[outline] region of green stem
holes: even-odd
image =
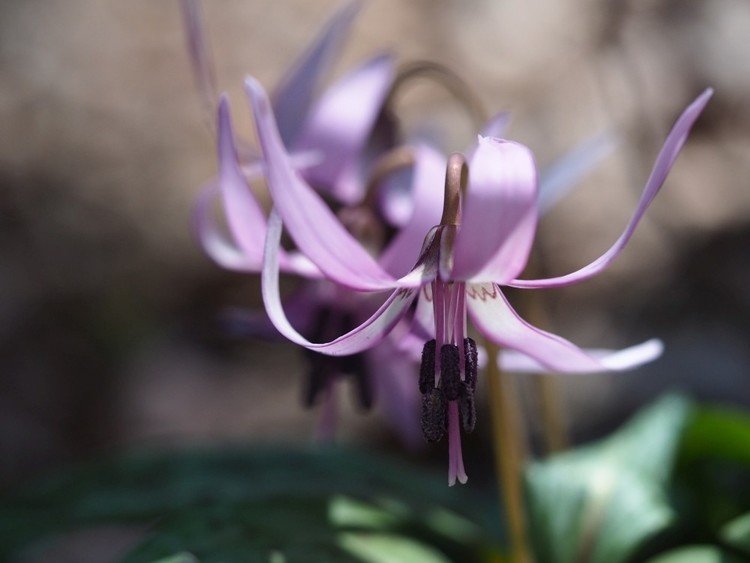
[[[527,542],[526,517],[524,508],[522,474],[527,454],[524,438],[525,434],[518,407],[518,391],[513,379],[501,373],[496,361],[488,360],[487,375],[493,432],[493,446],[500,500],[506,511],[510,537],[511,559],[512,563],[530,563],[533,559]],[[489,359],[497,358],[498,347],[485,339],[485,348]]]

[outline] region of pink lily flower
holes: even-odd
[[[548,279],[526,280],[519,278],[527,262],[536,229],[538,214],[537,174],[531,150],[521,144],[496,138],[480,136],[468,159],[454,154],[448,162],[443,199],[435,190],[442,180],[434,177],[430,189],[415,191],[414,220],[405,226],[391,246],[392,264],[417,263],[399,278],[378,261],[352,236],[295,168],[280,135],[268,96],[256,80],[248,77],[246,84],[265,164],[265,172],[274,207],[268,219],[262,275],[262,292],[267,313],[276,328],[288,339],[311,350],[335,356],[354,354],[373,347],[398,325],[418,298],[414,320],[435,335],[435,342],[425,344],[419,386],[423,396],[422,426],[428,439],[437,440],[447,433],[449,446],[449,484],[467,481],[461,450],[461,429],[473,426],[472,409],[476,370],[475,344],[467,336],[467,314],[481,335],[505,349],[515,351],[550,371],[560,373],[586,373],[629,369],[652,359],[660,350],[659,344],[650,342],[611,354],[590,354],[560,337],[531,326],[516,313],[501,290],[503,286],[523,288],[561,287],[587,279],[605,270],[626,246],[643,214],[660,189],[694,123],[713,93],[709,88],[682,113],[664,143],[632,217],[621,236],[602,256],[573,273]],[[299,250],[325,277],[345,287],[361,292],[393,291],[378,310],[360,326],[328,342],[310,342],[295,329],[284,314],[279,292],[279,270],[288,266],[288,254],[279,247],[284,226]],[[441,216],[434,217],[435,202],[440,200]],[[430,231],[423,228],[425,218],[432,218]]]

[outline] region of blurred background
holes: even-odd
[[[216,315],[226,307],[259,305],[258,279],[222,271],[203,256],[187,230],[191,204],[204,181],[215,173],[214,143],[192,78],[178,2],[7,0],[0,4],[0,363],[0,480],[6,486],[66,463],[136,447],[205,443],[308,442],[318,413],[300,408],[304,355],[288,343],[232,340],[217,329]],[[542,326],[584,346],[618,347],[658,336],[666,343],[664,358],[634,373],[567,378],[559,386],[575,441],[601,436],[640,405],[671,389],[710,401],[750,404],[750,290],[750,55],[750,4],[744,0],[589,0],[421,1],[373,0],[365,4],[335,71],[337,75],[376,51],[392,50],[402,62],[425,58],[450,66],[473,86],[489,112],[512,111],[510,137],[530,145],[542,168],[588,137],[614,129],[622,139],[616,151],[542,221],[535,253],[548,275],[563,274],[591,261],[612,243],[627,222],[664,137],[681,110],[708,85],[717,90],[665,185],[627,250],[606,274],[575,287],[534,293],[545,313]],[[204,12],[221,90],[229,91],[240,128],[250,138],[253,130],[240,88],[249,72],[271,87],[339,5],[339,0],[228,1],[205,3]],[[404,92],[398,108],[415,128],[439,130],[445,148],[456,151],[474,139],[474,126],[454,100],[427,82]],[[362,414],[348,396],[342,396],[341,442],[397,451],[398,444],[377,412]],[[486,406],[480,403],[479,431],[463,447],[473,476],[490,470]],[[525,419],[537,437],[538,404],[531,377],[522,378]],[[444,464],[444,450],[439,446],[397,455]],[[443,115],[439,124],[424,124],[433,115]]]

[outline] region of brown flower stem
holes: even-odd
[[[385,104],[385,108],[392,108],[394,99],[407,83],[421,77],[430,78],[442,86],[464,106],[477,128],[482,126],[487,118],[482,102],[475,92],[461,77],[446,66],[432,61],[416,61],[409,63],[403,64],[399,69]]]
[[[546,455],[565,450],[569,447],[568,424],[562,394],[562,387],[557,379],[558,376],[546,374],[533,374],[532,379],[533,389],[541,415],[541,428]],[[525,316],[532,325],[539,326],[547,326],[547,313],[536,295],[532,295],[532,292],[523,293]],[[531,277],[545,277],[541,259],[538,257],[529,263],[526,270]]]
[[[567,421],[561,398],[561,388],[554,375],[538,374],[533,379],[536,394],[540,403],[545,449],[548,455],[565,450],[570,446],[567,429]]]
[[[495,459],[497,482],[500,494],[500,502],[504,506],[509,530],[511,556],[509,560],[513,563],[529,563],[533,561],[527,538],[525,511],[524,507],[522,474],[527,455],[525,440],[525,433],[518,407],[519,403],[518,390],[513,379],[507,375],[502,374],[495,360],[499,351],[497,346],[485,339],[484,343],[488,359],[486,372],[488,383],[493,434],[493,447]]]

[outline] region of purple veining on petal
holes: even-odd
[[[643,215],[663,184],[669,171],[674,163],[693,125],[706,105],[713,93],[713,89],[707,89],[682,113],[669,134],[659,154],[635,211],[625,230],[610,249],[591,263],[572,273],[562,276],[551,278],[535,280],[514,279],[506,284],[514,287],[527,288],[561,287],[582,281],[598,274],[609,266],[626,246]]]
[[[473,284],[468,289],[468,311],[476,327],[486,338],[502,347],[518,351],[534,359],[548,370],[559,373],[578,373],[612,371],[617,371],[628,368],[623,363],[614,362],[608,363],[587,354],[577,346],[561,337],[534,327],[520,317],[507,300],[497,285],[491,284]]]

